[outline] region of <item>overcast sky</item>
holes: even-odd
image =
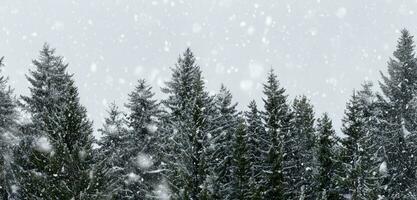
[[[271,67],[276,70],[281,83],[286,88],[291,100],[295,95],[305,94],[312,99],[317,115],[327,111],[332,117],[338,130],[346,102],[354,88],[359,88],[364,79],[376,82],[380,77],[379,70],[386,71],[386,63],[394,50],[401,28],[406,27],[413,34],[417,34],[417,1],[388,0],[384,1],[318,0],[314,1],[296,0],[262,0],[257,1],[234,0],[189,1],[167,0],[81,0],[77,1],[35,0],[3,0],[0,6],[0,55],[5,56],[6,62],[5,74],[10,77],[10,83],[17,94],[28,94],[28,83],[24,76],[32,67],[31,60],[37,57],[44,42],[48,42],[70,64],[69,71],[75,74],[81,98],[97,128],[101,127],[107,105],[113,101],[122,107],[138,78],[146,78],[153,87],[158,97],[162,97],[159,89],[170,76],[170,71],[180,54],[189,46],[195,54],[206,78],[208,90],[215,92],[223,82],[232,92],[241,109],[245,109],[250,100],[254,99],[261,103],[262,84],[265,80],[265,75]]]

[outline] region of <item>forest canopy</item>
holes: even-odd
[[[417,159],[414,155],[417,151],[417,62],[413,37],[407,30],[403,29],[392,57],[388,61],[387,72],[381,72],[380,82],[375,86],[370,82],[364,82],[361,88],[354,90],[347,101],[341,129],[343,137],[335,133],[331,119],[327,113],[319,114],[317,119],[313,106],[307,96],[302,95],[290,100],[279,80],[279,75],[273,70],[269,71],[263,85],[262,105],[258,106],[255,100],[251,101],[245,111],[240,111],[228,88],[222,84],[216,94],[208,93],[203,74],[190,47],[185,50],[171,69],[171,76],[161,89],[167,98],[156,100],[153,88],[143,79],[139,78],[124,107],[126,112],[114,103],[110,105],[104,123],[98,131],[103,137],[99,139],[94,138],[92,121],[88,120],[86,108],[80,103],[80,96],[73,75],[68,72],[70,65],[47,44],[43,46],[26,77],[30,85],[28,95],[17,97],[5,76],[0,75],[0,195],[2,199],[54,199],[70,200],[103,199],[179,199],[205,200],[218,199],[299,199],[417,199]],[[0,62],[3,68],[3,57]]]

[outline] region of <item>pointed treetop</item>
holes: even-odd
[[[115,102],[112,102],[108,107],[107,111],[106,111],[108,114],[108,118],[104,120],[107,122],[107,120],[112,121],[110,122],[118,121],[118,117],[120,117],[121,111],[120,112],[119,108]]]
[[[138,84],[133,91],[129,95],[128,103],[124,106],[129,109],[130,113],[127,118],[129,126],[138,133],[142,133],[144,129],[151,125],[155,124],[157,119],[156,118],[159,112],[159,105],[156,100],[153,99],[154,93],[151,91],[152,87],[148,85],[144,79],[139,79]]]
[[[54,54],[53,53],[55,52],[55,48],[51,48],[49,44],[45,42],[43,45],[41,52],[48,53]]]
[[[174,84],[171,82],[175,82],[180,80],[185,81],[192,81],[187,79],[201,79],[201,74],[200,67],[195,63],[196,59],[190,49],[191,48],[187,48],[181,57],[181,55],[180,55],[174,68],[171,68],[173,72],[172,74],[173,80],[166,83],[169,85]],[[167,89],[162,89],[165,90]]]
[[[326,131],[328,130],[332,132],[334,132],[332,125],[332,121],[328,115],[327,113],[323,113],[322,117],[317,120],[318,124],[319,131],[326,130]]]
[[[134,91],[130,94],[129,93],[130,101],[134,101],[134,98],[152,97],[155,95],[151,92],[152,88],[150,85],[148,85],[145,79],[139,79]]]
[[[286,95],[284,95],[285,91],[286,90],[282,87],[280,87],[280,84],[277,76],[273,69],[271,68],[272,69],[268,72],[267,79],[266,83],[263,84],[264,88],[264,94],[271,97],[276,97],[282,95],[283,95],[284,98],[286,98]]]
[[[409,60],[414,58],[414,49],[415,45],[414,44],[413,37],[409,32],[407,29],[402,29],[401,32],[401,37],[399,38],[396,51],[394,51],[393,55],[401,62],[405,62]]]
[[[311,121],[313,124],[314,120],[314,110],[313,106],[308,98],[304,95],[300,96],[299,96],[294,99],[292,107],[293,108],[294,116],[295,118],[300,117],[313,117],[309,120],[313,120]],[[305,120],[307,119],[303,119],[301,120]]]
[[[372,91],[373,83],[369,81],[364,81],[366,82],[362,83],[362,89],[358,91],[357,90],[357,94],[360,99],[368,101],[373,99],[372,98],[375,96],[373,89]],[[368,102],[368,104],[370,103],[372,102]],[[363,103],[365,103],[364,101]]]
[[[248,108],[253,112],[255,112],[256,111],[257,113],[257,105],[255,100],[251,100],[249,103]]]
[[[373,82],[369,81],[364,81],[361,85],[363,89],[361,90],[372,90],[373,84]]]
[[[156,100],[153,100],[154,93],[151,91],[152,87],[146,83],[145,79],[139,79],[137,84],[133,92],[132,92],[128,95],[129,97],[128,103],[125,106],[134,112],[140,112],[144,110],[141,110],[143,106],[148,106],[152,107],[156,104]]]
[[[114,101],[108,107],[106,111],[108,115],[104,120],[103,128],[99,129],[98,131],[102,133],[104,137],[115,136],[119,134],[121,134],[120,129],[121,131],[123,126],[124,127],[125,120],[124,115]]]
[[[300,96],[299,96],[294,99],[294,103],[293,103],[294,105],[299,104],[310,104],[310,100],[306,97],[308,96],[302,95]]]
[[[353,139],[357,139],[360,135],[358,135],[361,130],[361,113],[359,101],[359,98],[356,91],[354,90],[352,95],[348,102],[346,103],[346,107],[342,121],[343,123],[342,128],[342,132],[346,135],[353,138]]]
[[[220,103],[226,105],[224,106],[228,106],[231,105],[232,97],[232,95],[229,89],[228,89],[222,84],[221,83],[221,87],[218,94],[217,95],[217,101]]]
[[[64,63],[64,58],[61,56],[55,55],[55,49],[51,47],[50,46],[49,44],[45,43],[40,51],[40,54],[38,58],[38,59],[32,61],[32,62],[38,69],[39,70],[44,70],[56,72],[62,74],[67,73],[66,68],[68,67],[68,63]]]
[[[190,48],[188,47],[184,52],[182,56],[180,55],[178,59],[177,67],[195,67],[199,68],[195,64],[196,59]]]
[[[277,85],[277,88],[279,83],[277,76],[272,68],[271,68],[269,72],[268,71],[267,80],[267,84],[272,85],[270,86],[274,85]]]
[[[192,52],[190,47],[187,47],[183,54],[184,57],[191,56],[189,57],[194,57],[193,53]]]

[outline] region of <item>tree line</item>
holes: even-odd
[[[239,111],[230,91],[223,84],[214,96],[207,92],[201,71],[191,50],[187,48],[172,68],[172,76],[161,89],[167,98],[160,100],[155,99],[152,87],[143,79],[139,79],[126,104],[127,112],[123,112],[117,105],[111,103],[103,126],[98,131],[104,136],[97,140],[93,135],[92,122],[88,119],[85,107],[80,103],[78,91],[72,75],[67,72],[68,64],[49,45],[44,45],[26,77],[30,84],[28,95],[16,98],[4,75],[0,77],[0,196],[4,199],[48,199],[52,200],[119,199],[184,199],[201,200],[228,199],[232,200],[315,199],[417,199],[417,97],[417,59],[415,55],[413,36],[405,28],[401,33],[396,49],[388,62],[388,73],[382,73],[378,91],[371,82],[364,82],[361,89],[354,91],[346,105],[342,128],[343,137],[336,134],[328,114],[324,113],[317,118],[310,100],[303,95],[290,100],[273,69],[269,72],[263,85],[262,107],[258,106],[255,100],[251,101],[245,111]]]

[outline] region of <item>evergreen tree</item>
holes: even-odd
[[[292,173],[288,174],[289,184],[287,188],[292,196],[292,198],[296,198],[300,199],[303,194],[305,198],[310,199],[314,198],[312,190],[314,186],[313,168],[314,168],[314,153],[315,134],[314,123],[315,121],[313,107],[305,95],[298,98],[295,98],[292,105],[294,118],[292,122],[293,123],[292,130],[293,136],[292,140],[294,141],[289,148],[293,155],[289,161]]]
[[[354,199],[377,199],[381,192],[379,166],[382,161],[378,156],[379,146],[378,136],[380,132],[376,126],[378,124],[376,119],[379,114],[375,110],[375,96],[371,90],[372,84],[370,83],[365,83],[362,90],[354,93],[347,105],[344,118],[342,131],[346,136],[342,142],[342,151],[341,160],[343,164],[342,177],[343,193],[350,195]]]
[[[96,177],[94,172],[92,146],[93,139],[91,123],[87,118],[85,109],[79,102],[78,91],[71,76],[66,71],[68,64],[63,64],[63,58],[55,55],[55,50],[44,44],[38,60],[32,61],[36,68],[27,79],[31,82],[30,95],[22,97],[25,108],[31,112],[33,123],[27,127],[25,137],[15,152],[18,158],[16,172],[19,176],[21,199],[90,199],[101,198]]]
[[[213,149],[210,158],[211,162],[208,163],[216,179],[213,189],[213,197],[224,199],[229,199],[233,185],[231,183],[233,180],[232,172],[233,162],[233,155],[230,153],[233,152],[233,142],[238,124],[238,114],[236,108],[237,104],[232,102],[232,96],[230,92],[226,87],[222,85],[219,92],[215,97],[216,117],[213,121],[213,129],[211,142]]]
[[[362,85],[362,89],[357,92],[360,108],[364,123],[365,131],[365,135],[359,142],[363,151],[363,155],[361,163],[361,167],[363,170],[364,188],[361,188],[363,192],[359,194],[359,198],[364,199],[375,199],[382,198],[382,177],[386,175],[384,171],[380,169],[386,159],[386,155],[383,150],[382,146],[381,137],[380,119],[383,119],[383,111],[379,109],[377,95],[372,90],[373,83],[369,82],[366,82]]]
[[[163,88],[163,92],[167,94],[168,98],[162,102],[167,109],[168,114],[164,120],[167,123],[162,127],[165,129],[163,135],[165,160],[168,168],[168,180],[171,187],[173,199],[198,199],[207,196],[207,190],[204,186],[207,180],[207,165],[206,161],[207,155],[208,133],[210,133],[212,118],[212,98],[204,90],[205,88],[200,69],[195,63],[195,58],[190,49],[187,49],[182,56],[178,60],[176,67],[172,69],[173,73],[171,80],[166,83],[166,88]]]
[[[124,199],[154,199],[154,189],[161,181],[159,166],[161,160],[159,150],[158,126],[160,113],[159,106],[156,100],[153,99],[154,95],[150,86],[146,84],[145,80],[140,79],[134,91],[129,96],[129,102],[125,105],[130,111],[128,118],[129,127],[131,128],[123,144],[124,146],[122,158],[129,162],[123,166],[125,175],[128,178],[124,181],[126,185],[123,187]]]
[[[261,199],[262,196],[261,191],[262,185],[262,181],[266,179],[263,169],[265,161],[267,157],[268,149],[268,136],[266,132],[262,123],[262,120],[255,101],[251,101],[248,107],[249,111],[245,112],[246,121],[247,127],[247,141],[248,157],[250,165],[250,175],[249,186],[250,190],[248,195],[252,200]]]
[[[355,91],[350,100],[347,104],[344,118],[342,119],[343,123],[342,131],[346,136],[342,141],[342,151],[341,160],[343,164],[343,172],[341,176],[343,177],[343,183],[345,190],[341,192],[343,192],[352,196],[352,199],[359,199],[362,193],[362,189],[364,189],[364,169],[362,164],[364,153],[362,141],[366,134],[365,123],[361,109],[359,98]]]
[[[318,162],[316,178],[317,184],[315,195],[321,199],[340,199],[339,192],[336,184],[337,170],[337,156],[335,132],[333,129],[331,120],[326,113],[321,118],[317,120],[317,134],[318,134],[316,143],[317,147],[317,162]]]
[[[359,150],[362,154],[359,161],[359,168],[362,173],[360,174],[363,184],[358,195],[358,199],[376,199],[382,197],[381,177],[385,176],[385,173],[379,169],[382,163],[386,160],[382,151],[381,144],[381,132],[379,120],[382,113],[377,104],[377,97],[372,90],[373,83],[369,82],[365,82],[362,86],[362,89],[357,92],[358,103],[364,130],[364,136],[357,142],[360,146]]]
[[[16,141],[16,120],[17,116],[16,107],[15,101],[13,96],[13,92],[7,84],[8,79],[2,75],[0,77],[0,199],[13,199],[16,187],[15,182],[14,176],[11,170],[12,154],[10,150],[14,145]],[[4,67],[3,66],[3,57],[0,58],[0,68]]]
[[[387,155],[387,164],[389,177],[385,181],[387,187],[386,196],[389,199],[397,199],[412,198],[416,193],[416,159],[414,155],[417,149],[416,143],[417,139],[416,134],[417,123],[415,100],[417,89],[417,63],[414,53],[414,43],[413,38],[406,29],[401,31],[401,36],[398,41],[397,48],[394,52],[394,58],[390,59],[388,63],[388,77],[381,73],[383,81],[379,84],[385,97],[380,100],[386,104],[382,107],[387,114],[385,118],[381,119],[385,128],[383,137],[384,139],[384,148]]]
[[[263,184],[266,188],[264,194],[264,199],[285,199],[283,195],[284,193],[284,185],[283,166],[284,152],[283,152],[285,141],[288,137],[290,128],[291,114],[289,110],[289,106],[287,104],[287,97],[285,94],[285,89],[280,87],[277,77],[271,69],[268,76],[267,81],[264,85],[264,91],[265,99],[263,99],[265,106],[264,120],[266,129],[269,137],[269,148],[268,157],[266,161],[265,169],[264,169],[267,174],[267,183]]]
[[[102,136],[98,143],[101,146],[98,150],[98,157],[96,160],[96,165],[101,166],[102,178],[106,181],[106,185],[105,192],[110,196],[114,198],[119,198],[121,193],[124,179],[124,168],[126,164],[126,156],[124,156],[125,150],[126,150],[125,145],[127,139],[127,135],[129,130],[127,126],[127,121],[125,117],[125,114],[120,111],[116,104],[112,103],[109,108],[108,112],[108,116],[105,120],[105,122],[102,129],[98,129]]]
[[[247,144],[246,146],[247,140],[246,129],[245,125],[242,120],[237,128],[234,139],[233,150],[233,163],[232,172],[233,176],[231,183],[232,187],[230,199],[241,200],[248,200],[252,199],[249,193],[249,185],[250,169],[249,162]]]

